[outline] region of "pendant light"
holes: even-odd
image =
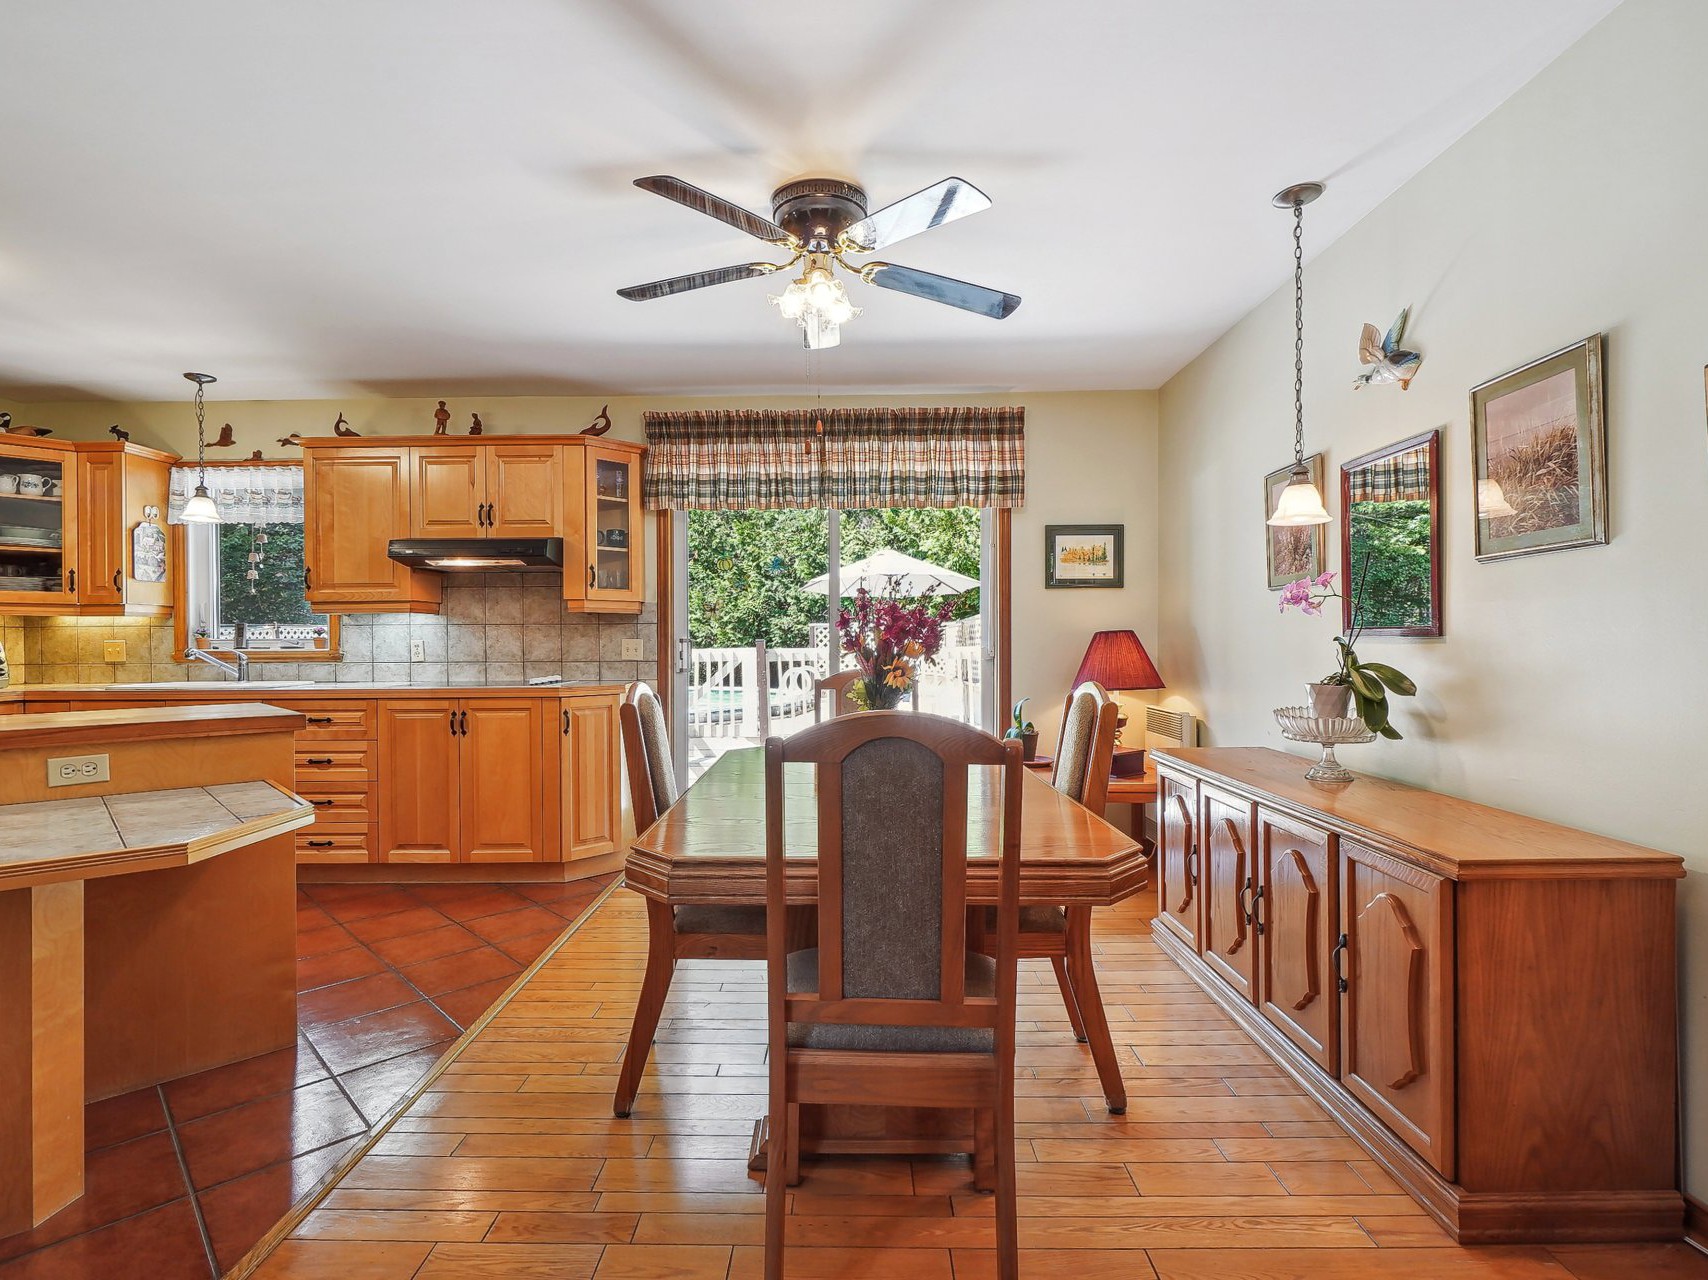
[[[1325,191],[1322,183],[1308,182],[1288,187],[1272,199],[1276,207],[1292,209],[1294,217],[1295,354],[1295,460],[1289,481],[1278,497],[1275,510],[1266,523],[1272,526],[1302,526],[1326,524],[1332,520],[1304,462],[1302,385],[1303,369],[1302,213],[1305,205],[1317,199]]]
[[[205,407],[204,400],[205,386],[218,380],[213,376],[201,373],[187,372],[182,376],[196,384],[195,399],[199,474],[198,483],[179,515],[180,522],[188,524],[216,524],[221,522],[220,514],[206,486],[205,439]]]

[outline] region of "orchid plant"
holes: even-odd
[[[1356,592],[1352,601],[1353,628],[1333,639],[1337,648],[1338,668],[1319,683],[1350,686],[1359,717],[1369,729],[1385,738],[1397,740],[1403,736],[1391,723],[1387,698],[1390,692],[1400,696],[1414,696],[1417,688],[1412,680],[1387,664],[1360,662],[1354,648],[1363,630]],[[1301,579],[1284,587],[1280,596],[1279,611],[1295,608],[1307,616],[1321,616],[1325,601],[1344,598],[1334,584],[1336,572],[1328,571],[1313,579]]]
[[[873,595],[864,586],[853,594],[853,609],[841,609],[836,622],[843,652],[852,656],[863,677],[849,695],[867,710],[894,708],[913,687],[921,665],[937,655],[944,643],[943,624],[950,618],[951,602],[936,602],[931,590],[907,604],[898,596],[899,580],[891,577],[883,595]]]

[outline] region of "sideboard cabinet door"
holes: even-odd
[[[1195,782],[1164,773],[1159,776],[1158,842],[1155,852],[1158,893],[1158,918],[1185,941],[1195,947],[1198,933],[1199,897],[1197,892],[1200,864],[1195,843],[1197,836],[1197,788]]]
[[[1338,997],[1330,967],[1332,951],[1339,932],[1337,880],[1331,836],[1323,830],[1259,806],[1257,818],[1257,857],[1259,874],[1258,927],[1258,1002],[1264,1016],[1330,1075],[1338,1073]]]
[[[1244,796],[1201,784],[1201,829],[1198,840],[1202,869],[1200,889],[1204,897],[1200,949],[1206,963],[1234,989],[1249,1000],[1254,996],[1256,941],[1253,907],[1256,884],[1253,833],[1254,805]]]
[[[1454,1170],[1452,893],[1449,882],[1343,837],[1338,842],[1341,867],[1341,952],[1336,969],[1345,982],[1341,1010],[1341,1079],[1346,1088],[1435,1169],[1451,1180]]]

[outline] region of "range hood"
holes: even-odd
[[[518,571],[562,570],[563,562],[563,538],[452,538],[391,540],[388,544],[388,557],[413,568],[445,572]]]

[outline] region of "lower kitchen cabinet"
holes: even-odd
[[[611,853],[617,849],[620,838],[621,811],[619,797],[621,758],[617,699],[607,695],[565,697],[560,716],[561,853],[565,861]]]
[[[460,799],[461,753],[457,730],[458,700],[445,699],[428,701],[385,701],[379,707],[378,862],[457,862],[463,842]]]

